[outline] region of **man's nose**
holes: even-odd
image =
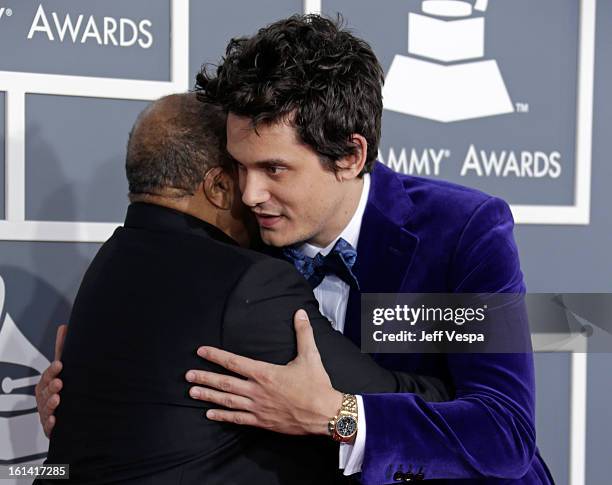
[[[251,172],[243,176],[241,181],[242,195],[242,200],[245,205],[252,207],[265,202],[271,197],[262,177],[258,176],[259,174]]]

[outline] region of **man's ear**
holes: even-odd
[[[336,165],[337,169],[336,176],[339,181],[351,180],[357,178],[363,169],[366,162],[368,144],[366,138],[358,134],[353,134],[351,137],[351,141],[354,145],[356,149],[354,154],[346,156],[336,161]]]
[[[206,197],[209,202],[216,207],[223,210],[228,210],[232,207],[234,194],[234,181],[231,175],[221,167],[215,167],[208,170],[203,181],[203,190]]]

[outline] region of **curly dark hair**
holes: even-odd
[[[172,189],[182,195],[193,194],[208,169],[219,165],[228,170],[233,169],[233,163],[225,149],[225,129],[226,115],[222,108],[215,104],[201,102],[194,93],[183,93],[164,97],[150,104],[138,117],[129,135],[125,168],[131,195],[144,194],[156,194],[163,189]]]
[[[273,123],[287,118],[296,129],[301,140],[315,150],[324,164],[332,170],[336,169],[335,162],[345,156],[354,154],[357,148],[351,140],[351,134],[360,134],[367,140],[368,146],[365,166],[362,173],[370,172],[377,156],[381,127],[383,70],[370,46],[344,28],[340,17],[335,21],[316,15],[295,15],[260,29],[255,36],[232,39],[228,45],[225,56],[214,74],[204,67],[196,77],[196,90],[201,99],[220,103],[227,112],[250,117],[255,129],[259,123]]]

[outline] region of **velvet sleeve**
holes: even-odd
[[[456,398],[450,402],[428,403],[412,394],[372,394],[363,396],[367,428],[365,451],[362,469],[362,481],[367,484],[392,483],[394,473],[400,469],[404,471],[422,472],[425,479],[474,479],[491,477],[514,479],[522,477],[529,468],[535,452],[534,399],[534,374],[532,353],[508,354],[446,354],[447,367],[456,391]],[[454,292],[471,293],[520,293],[525,291],[516,245],[512,236],[513,220],[507,204],[499,199],[489,198],[472,213],[458,238],[449,273],[449,286]],[[527,320],[518,318],[516,323],[518,331],[525,331]]]

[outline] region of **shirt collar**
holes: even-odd
[[[313,258],[320,252],[324,257],[332,250],[338,239],[343,238],[356,249],[359,238],[362,221],[369,194],[370,186],[370,175],[366,173],[363,177],[364,182],[360,199],[356,210],[348,224],[343,230],[329,245],[324,248],[308,243],[303,244],[297,248],[303,255]]]

